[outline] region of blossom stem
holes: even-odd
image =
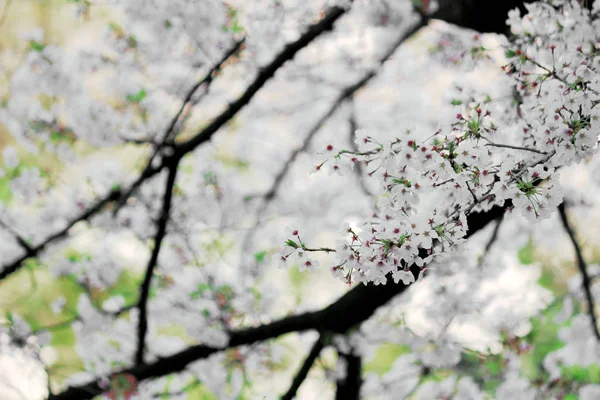
[[[485,144],[485,146],[514,149],[533,152],[539,154],[546,155],[547,153],[545,152],[530,148],[523,147],[519,146],[515,146],[511,145],[494,143],[490,142],[490,143]]]

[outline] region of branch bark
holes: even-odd
[[[339,353],[339,356],[346,360],[346,376],[336,384],[336,400],[360,400],[360,389],[362,385],[362,359],[359,355]]]

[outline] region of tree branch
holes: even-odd
[[[582,276],[582,287],[585,293],[586,299],[588,303],[589,311],[593,332],[597,340],[600,341],[600,333],[598,329],[598,324],[594,300],[591,291],[591,280],[587,271],[587,267],[580,248],[571,225],[569,224],[565,209],[565,201],[558,206],[559,213],[562,223],[573,245],[576,255],[578,268]]]
[[[0,272],[0,280],[19,270],[26,259],[37,256],[50,242],[65,236],[70,228],[78,222],[85,220],[94,215],[110,202],[126,200],[143,182],[159,173],[164,169],[178,163],[181,158],[201,144],[209,140],[212,136],[218,130],[241,110],[287,60],[291,60],[299,50],[305,47],[324,32],[332,29],[333,23],[348,10],[334,6],[321,21],[311,26],[298,40],[287,45],[283,50],[267,67],[263,68],[255,80],[247,89],[241,97],[233,103],[208,126],[190,140],[176,147],[174,154],[164,157],[161,163],[157,166],[153,166],[150,159],[139,178],[125,191],[113,190],[105,197],[99,200],[88,210],[68,223],[67,227],[52,235],[39,245],[34,247],[22,257],[7,265]]]
[[[326,14],[321,21],[313,25],[296,41],[286,45],[281,53],[269,64],[261,69],[258,75],[246,91],[210,124],[196,135],[187,141],[176,146],[176,152],[181,155],[186,154],[211,138],[219,129],[239,112],[243,107],[247,105],[254,96],[274,75],[286,62],[294,58],[297,52],[304,48],[323,33],[332,29],[335,21],[345,14],[347,10],[339,7],[332,7]]]
[[[140,297],[137,306],[139,310],[139,319],[137,335],[138,344],[135,356],[135,364],[140,365],[144,363],[145,340],[147,329],[147,306],[153,274],[157,264],[162,243],[165,236],[172,200],[174,187],[178,168],[177,162],[174,166],[170,167],[165,189],[161,214],[158,220],[157,229],[154,241],[154,247],[150,258],[146,268],[144,280],[140,288]]]
[[[287,333],[314,330],[321,332],[344,333],[356,325],[368,319],[380,307],[396,296],[404,292],[407,287],[400,283],[396,285],[390,277],[386,285],[360,284],[356,286],[326,308],[316,311],[291,316],[266,324],[251,328],[231,332],[229,344],[224,348],[218,348],[202,345],[192,346],[180,352],[167,357],[161,358],[154,362],[133,367],[114,374],[131,374],[139,381],[162,376],[182,371],[192,362],[206,358],[215,353],[230,348],[276,338]],[[82,400],[89,399],[102,392],[97,379],[86,384],[68,388],[64,392],[50,396],[48,400]],[[508,200],[503,207],[496,206],[484,213],[471,213],[467,218],[467,223],[469,227],[467,238],[482,229],[489,223],[501,216],[505,209],[513,205]],[[413,264],[411,271],[417,277],[421,269]]]
[[[97,201],[93,206],[72,220],[62,229],[56,232],[37,245],[33,246],[30,246],[29,250],[21,257],[9,264],[3,267],[0,272],[0,281],[22,268],[23,262],[29,258],[36,257],[47,245],[56,240],[65,237],[70,229],[76,224],[80,222],[88,219],[100,211],[109,203],[119,198],[121,193],[119,189],[111,191],[106,197]]]
[[[504,213],[499,217],[498,217],[497,221],[491,236],[486,245],[484,249],[484,251],[478,262],[478,265],[480,266],[484,263],[485,258],[490,251],[493,245],[497,239],[498,238],[499,230],[504,219]]]
[[[362,385],[362,359],[359,355],[338,353],[346,362],[346,376],[341,380],[337,381],[336,388],[336,393],[335,400],[360,400],[360,389]]]
[[[242,39],[234,43],[234,44],[203,78],[192,87],[191,87],[183,101],[181,106],[177,113],[172,120],[165,133],[163,140],[167,141],[171,135],[176,132],[176,126],[187,105],[191,102],[192,98],[195,93],[202,85],[206,84],[208,90],[208,86],[213,80],[215,75],[226,61],[240,50],[245,42],[245,38]]]
[[[308,355],[304,361],[301,367],[297,372],[288,391],[281,397],[281,400],[292,400],[296,395],[297,390],[298,390],[302,383],[306,378],[312,366],[317,358],[324,347],[324,343],[325,339],[322,334],[313,345]]]

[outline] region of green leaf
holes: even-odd
[[[198,286],[197,290],[191,293],[191,297],[194,299],[198,298],[202,293],[208,290],[211,290],[212,288],[213,287],[209,284],[205,283],[200,283]]]
[[[462,104],[462,101],[458,99],[453,99],[451,102],[451,103],[453,106],[457,106]]]
[[[146,97],[147,93],[145,89],[141,89],[137,94],[133,95],[127,95],[126,98],[129,102],[138,104]]]
[[[518,258],[521,263],[525,265],[532,264],[534,261],[535,249],[532,241],[531,238],[528,243],[518,251]]]
[[[508,49],[507,51],[506,49],[505,56],[508,58],[512,58],[516,56],[517,55],[516,51]]]
[[[299,248],[299,245],[291,239],[288,239],[285,243],[286,245],[295,249]]]
[[[376,373],[377,375],[381,376],[390,371],[396,359],[402,355],[411,353],[409,345],[388,343],[384,343],[376,349],[375,354],[372,360],[364,366],[364,371]]]
[[[581,383],[582,384],[596,384],[600,383],[600,365],[594,364],[588,367],[584,367],[579,365],[574,365],[562,367],[561,372],[561,376],[568,381]]]
[[[77,338],[71,326],[62,329],[54,330],[52,334],[50,345],[55,346],[74,346],[77,342]]]
[[[491,375],[496,375],[500,373],[502,371],[503,367],[502,360],[498,359],[490,358],[490,360],[485,363],[485,365],[488,371]]]
[[[46,46],[46,45],[43,44],[33,40],[32,39],[29,43],[30,45],[30,49],[34,51],[41,52],[43,51]]]
[[[12,325],[14,324],[14,321],[12,313],[9,311],[7,311],[5,315],[5,316],[11,326]]]
[[[261,263],[265,260],[266,252],[267,251],[260,251],[262,252],[255,253],[254,256],[255,260],[257,263]]]

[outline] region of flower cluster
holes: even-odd
[[[512,92],[510,99],[492,99],[489,95],[475,94],[469,99],[452,101],[459,111],[453,121],[434,132],[419,132],[412,128],[403,130],[393,141],[382,142],[362,131],[357,132],[356,150],[326,148],[333,157],[316,166],[319,171],[328,164],[334,173],[359,163],[367,168],[369,177],[381,188],[376,209],[371,218],[358,228],[345,229],[346,238],[336,245],[336,263],[331,271],[346,281],[386,283],[390,273],[395,282],[412,283],[415,278],[408,268],[413,265],[423,268],[426,264],[459,247],[468,231],[466,216],[473,212],[501,206],[517,211],[532,221],[545,219],[562,202],[563,192],[556,178],[556,169],[590,156],[597,149],[600,83],[599,51],[600,26],[590,13],[576,2],[554,1],[528,4],[529,14],[521,18],[517,10],[510,13],[508,21],[517,37],[505,43],[507,64],[502,67]],[[296,257],[303,257],[306,245],[293,247]]]

